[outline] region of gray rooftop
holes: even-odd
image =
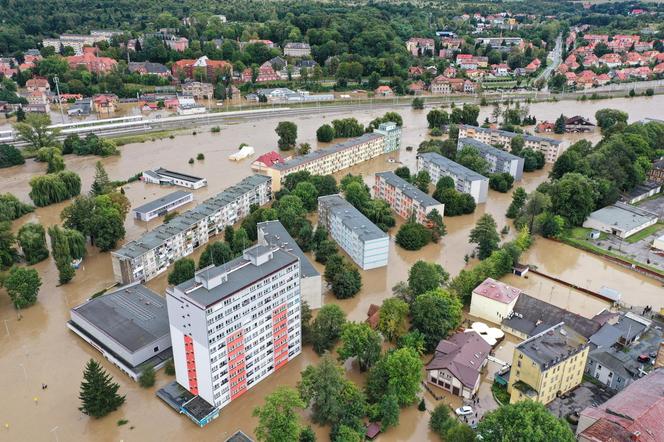
[[[619,229],[626,232],[632,230],[652,221],[653,219],[657,219],[657,215],[634,206],[618,202],[613,205],[605,207],[591,213],[589,218],[610,226],[614,226]]]
[[[169,324],[165,300],[155,292],[140,284],[137,284],[121,288],[115,291],[92,299],[72,309],[75,312],[112,339],[131,352],[135,352],[145,346],[169,334]]]
[[[425,152],[417,155],[427,161],[432,163],[441,169],[447,171],[460,179],[467,181],[487,180],[489,179],[478,173],[435,152]]]
[[[376,133],[367,133],[360,136],[326,148],[311,151],[311,152],[305,155],[298,156],[282,163],[273,164],[272,168],[283,171],[294,168],[307,163],[318,160],[326,156],[348,149],[349,149],[361,144],[384,136]]]
[[[517,161],[521,160],[521,158],[506,151],[499,149],[475,139],[471,138],[460,138],[458,141],[458,145],[457,150],[461,150],[465,147],[469,147],[473,148],[477,150],[481,153],[491,155],[501,159],[505,161]]]
[[[342,220],[343,225],[350,230],[354,231],[358,236],[361,241],[368,241],[387,237],[387,234],[374,224],[356,208],[339,195],[336,194],[324,196],[318,198],[318,204],[323,206],[331,213]]]
[[[153,171],[159,175],[191,182],[197,182],[203,180],[203,178],[190,175],[172,171],[171,171],[161,167]]]
[[[562,361],[585,348],[587,340],[562,322],[541,332],[518,345],[516,348],[545,369]]]
[[[267,243],[280,248],[297,256],[300,261],[300,272],[303,277],[308,277],[319,276],[320,274],[313,265],[284,227],[278,220],[257,223],[257,228],[263,232],[263,236]]]
[[[168,205],[176,201],[191,195],[191,192],[181,191],[183,190],[179,190],[168,194],[158,199],[152,201],[140,206],[133,209],[134,212],[141,213],[147,213],[163,207]]]
[[[599,348],[592,351],[588,354],[588,359],[600,364],[624,379],[632,378],[633,375],[628,371],[626,366],[630,361],[633,356],[629,354],[613,348]]]
[[[183,292],[196,303],[206,308],[247,287],[273,273],[298,261],[298,257],[277,247],[269,247],[261,245],[256,245],[244,251],[242,256],[221,265],[201,270],[197,272],[195,277],[175,287],[180,291]],[[252,262],[254,258],[267,253],[271,253],[271,257],[258,266]]]
[[[252,191],[258,186],[270,180],[266,175],[252,175],[245,178],[239,183],[206,200],[194,208],[174,218],[166,224],[162,224],[138,239],[125,244],[122,248],[112,253],[120,256],[132,259],[138,257],[151,250],[160,246],[168,239],[190,228],[201,220],[207,217],[246,194]]]
[[[436,206],[442,204],[415,186],[390,171],[380,172],[375,175],[380,177],[390,185],[400,189],[400,191],[412,199],[419,202],[423,207]]]
[[[547,142],[554,145],[558,145],[562,144],[562,141],[557,140],[549,138],[537,136],[525,133],[521,134],[516,133],[497,129],[485,128],[476,126],[466,125],[461,124],[459,127],[461,129],[473,129],[478,132],[493,134],[497,134],[501,136],[512,138],[516,137],[517,135],[521,135],[526,141],[537,142]]]

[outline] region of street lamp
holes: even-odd
[[[56,88],[56,91],[58,99],[59,107],[62,121],[63,125],[65,123],[63,110],[62,107],[62,102],[60,94],[59,85],[59,80],[58,76],[54,76],[53,80],[55,84]]]

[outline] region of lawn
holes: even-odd
[[[629,243],[636,243],[664,228],[664,223],[657,223],[644,229],[631,236],[625,240]]]

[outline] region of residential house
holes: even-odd
[[[146,62],[128,62],[128,69],[130,73],[137,73],[141,75],[156,75],[160,77],[167,78],[170,76],[170,72],[168,68],[164,65],[160,63]]]
[[[203,56],[195,60],[191,59],[179,60],[173,63],[171,70],[173,77],[183,79],[194,79],[200,81],[204,79],[208,81],[213,81],[220,76],[224,75],[228,76],[232,75],[232,65],[228,62],[221,60],[210,60],[207,56]]]
[[[518,299],[522,292],[520,289],[508,285],[492,278],[487,278],[478,286],[473,290],[471,296],[470,315],[497,324],[499,324],[511,314]]]
[[[465,125],[459,125],[459,138],[475,138],[486,144],[491,145],[499,144],[505,146],[509,146],[512,138],[516,137],[518,134],[511,132],[496,129]],[[543,153],[545,157],[545,162],[554,163],[562,149],[562,142],[558,140],[531,135],[525,134],[521,134],[524,139],[526,148],[530,148]]]
[[[591,53],[583,57],[583,59],[582,64],[584,68],[589,68],[593,67],[598,66],[599,62],[599,58],[592,53]]]
[[[271,167],[275,164],[282,163],[286,160],[276,151],[271,151],[259,156],[251,163],[251,167],[254,172],[259,173],[263,173],[266,169]]]
[[[281,80],[279,75],[270,64],[269,62],[264,62],[258,69],[257,76],[255,82],[258,83],[274,81]],[[253,72],[252,68],[247,68],[242,72],[241,79],[242,82],[251,82],[253,78]]]
[[[415,95],[419,95],[423,94],[426,90],[426,85],[423,80],[418,80],[408,85],[408,89],[411,93]]]
[[[491,347],[476,331],[468,330],[464,332],[459,332],[447,339],[441,340],[436,348],[433,359],[426,366],[428,383],[448,391],[454,395],[469,399],[473,398],[479,389],[482,369],[486,366]]]
[[[433,78],[430,85],[430,93],[437,95],[443,95],[450,94],[452,91],[451,83],[449,82],[449,78],[443,75]]]
[[[387,97],[393,96],[394,94],[392,90],[389,86],[385,85],[381,85],[376,88],[374,92],[376,96]]]
[[[182,84],[182,93],[185,95],[191,96],[195,99],[209,99],[213,98],[214,93],[214,89],[213,85],[209,83],[205,83],[197,81],[187,81]]]
[[[304,42],[293,42],[287,43],[284,47],[284,55],[294,57],[306,57],[311,55],[311,48],[309,44]]]
[[[474,93],[478,91],[478,84],[470,80],[466,79],[463,83],[463,92],[466,93]]]
[[[540,60],[536,58],[531,61],[525,68],[527,73],[531,74],[537,71],[541,66],[541,62]]]
[[[661,158],[655,161],[654,161],[648,175],[648,179],[659,184],[664,184],[664,158]]]
[[[491,66],[492,68],[492,72],[495,76],[500,77],[509,76],[510,74],[510,69],[508,65],[504,63],[500,63],[502,64],[496,64]]]
[[[535,131],[538,133],[551,133],[554,131],[554,127],[555,127],[554,123],[547,121],[541,121],[541,122],[537,124]]]
[[[269,62],[273,68],[274,70],[279,71],[286,68],[288,64],[287,60],[279,56],[276,56],[269,60]]]
[[[181,37],[171,36],[173,37],[164,39],[164,42],[169,49],[179,52],[184,52],[189,46],[189,41],[186,37]]]
[[[486,68],[488,65],[488,57],[482,56],[475,56],[468,54],[459,54],[456,59],[456,63],[459,68],[464,69],[471,69]]]
[[[117,61],[108,57],[98,57],[96,54],[96,48],[90,48],[86,47],[83,54],[73,56],[65,57],[70,69],[77,69],[81,67],[93,73],[100,74],[105,74],[110,72],[117,66]]]
[[[621,66],[622,62],[621,57],[617,54],[613,53],[609,53],[601,56],[598,61],[599,64],[603,64],[610,68],[615,68]],[[586,59],[584,59],[584,67],[590,67],[586,63]],[[640,65],[640,59],[638,63]]]
[[[92,97],[92,110],[96,112],[101,115],[110,115],[115,113],[118,102],[119,101],[117,96],[113,94],[99,94]]]
[[[583,132],[589,132],[595,129],[595,125],[586,118],[578,115],[572,117],[566,118],[565,123],[565,128],[566,132],[570,133]]]
[[[43,78],[32,78],[27,81],[25,86],[28,92],[33,92],[37,91],[46,94],[50,93],[50,85],[47,79]]]
[[[406,48],[412,55],[417,57],[425,55],[433,55],[435,48],[435,43],[434,39],[430,38],[423,38],[411,37],[406,43]]]
[[[417,77],[423,75],[425,71],[423,67],[419,66],[411,66],[409,69],[408,73],[411,78],[413,77]]]
[[[458,152],[466,148],[474,150],[483,158],[487,161],[489,173],[507,173],[513,177],[515,181],[519,181],[523,176],[524,158],[512,154],[504,150],[496,148],[490,145],[473,138],[463,138],[459,137],[457,147]]]

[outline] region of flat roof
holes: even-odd
[[[350,230],[354,231],[358,236],[361,241],[366,241],[384,238],[389,236],[374,224],[357,209],[338,194],[323,196],[318,198],[319,205],[324,205],[329,211],[342,220],[343,225]]]
[[[268,244],[278,247],[297,256],[300,261],[300,274],[304,277],[310,277],[319,276],[320,274],[312,264],[293,238],[289,234],[279,220],[261,222],[257,224],[257,228],[263,232],[264,238]]]
[[[286,170],[297,167],[303,164],[314,161],[337,152],[352,148],[359,145],[385,136],[377,133],[366,133],[359,137],[353,138],[326,148],[314,150],[307,154],[295,157],[282,163],[278,163],[271,166],[273,169],[280,170]]]
[[[459,178],[469,181],[477,181],[479,180],[488,181],[488,179],[482,175],[435,152],[427,152],[416,155],[432,163],[442,169],[449,172]]]
[[[627,193],[629,199],[635,198],[648,193],[654,190],[662,187],[662,184],[651,181],[648,181],[644,183],[637,185],[633,190]]]
[[[162,197],[142,205],[133,209],[134,212],[139,213],[147,213],[159,209],[163,207],[171,204],[181,199],[188,197],[192,195],[192,193],[181,190],[177,190]]]
[[[242,257],[237,258],[219,266],[207,268],[197,272],[195,277],[175,287],[197,304],[207,307],[212,305],[277,271],[299,261],[296,256],[279,248],[269,248],[265,246],[259,245],[245,250]],[[268,252],[272,253],[272,257],[259,265],[254,264],[251,258]],[[222,282],[215,285],[214,280],[220,281],[216,278],[221,278]],[[204,286],[209,283],[213,286],[209,289]]]
[[[477,149],[481,153],[492,155],[505,161],[517,161],[522,160],[522,158],[501,149],[499,149],[473,138],[459,138],[458,143],[458,150],[460,150],[464,147],[471,147]]]
[[[392,186],[399,188],[402,193],[415,200],[425,207],[442,205],[442,203],[438,201],[412,184],[406,181],[389,170],[385,172],[380,172],[375,174],[375,176],[380,177],[387,183]]]
[[[174,218],[166,224],[162,224],[138,239],[125,244],[122,248],[111,253],[133,259],[161,245],[170,238],[190,228],[204,218],[209,216],[249,192],[253,191],[256,187],[265,183],[272,178],[262,175],[252,175],[245,178],[239,183],[206,200],[194,208],[189,210]]]
[[[165,299],[141,284],[134,284],[89,300],[71,310],[76,313],[110,338],[131,352],[135,352],[144,347],[169,334],[169,323]],[[72,321],[77,322],[72,317]]]
[[[500,302],[504,304],[508,304],[517,299],[522,292],[520,289],[508,285],[492,278],[488,278],[472,291],[472,293]]]
[[[623,231],[630,231],[652,221],[657,219],[657,215],[642,209],[626,204],[618,202],[613,205],[605,207],[593,212],[589,215],[589,219],[593,219],[606,225],[615,227]]]
[[[459,127],[461,129],[472,129],[480,132],[494,134],[498,134],[506,137],[513,138],[518,135],[523,135],[524,140],[528,141],[537,142],[547,142],[551,144],[558,145],[562,144],[562,141],[557,140],[549,138],[537,136],[525,133],[521,134],[516,133],[497,129],[486,128],[475,126],[460,124]]]
[[[518,345],[517,349],[534,361],[539,364],[541,368],[547,368],[565,360],[572,355],[582,350],[586,345],[586,339],[581,335],[562,322],[541,332]]]
[[[203,178],[173,171],[168,170],[161,167],[153,171],[160,175],[164,176],[194,183],[203,180]]]

